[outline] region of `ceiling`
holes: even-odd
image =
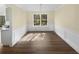
[[[53,11],[60,7],[62,5],[60,4],[16,4],[16,6],[28,11],[41,11],[39,10],[44,11]]]

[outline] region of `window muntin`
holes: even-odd
[[[42,26],[47,25],[47,14],[34,14],[34,26],[41,25]]]
[[[1,26],[5,24],[5,16],[0,16],[0,27],[3,27]]]
[[[41,17],[41,25],[47,25],[47,15],[46,14],[42,14]]]
[[[40,15],[38,14],[39,15],[34,15],[34,25],[40,25]]]

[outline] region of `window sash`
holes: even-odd
[[[34,26],[40,25],[41,26],[47,25],[47,14],[34,14]]]

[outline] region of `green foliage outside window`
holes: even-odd
[[[47,25],[47,16],[48,15],[45,14],[41,15],[41,25]]]
[[[41,14],[43,15],[35,14],[34,17],[34,25],[47,25],[47,14]]]
[[[3,24],[4,26],[5,20],[5,16],[0,16],[0,26],[1,28]]]

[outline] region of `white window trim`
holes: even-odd
[[[47,27],[48,25],[48,14],[46,13],[34,13],[33,14],[32,18],[33,16],[33,27]],[[41,16],[42,14],[46,14],[47,16],[47,25],[41,25]],[[40,16],[40,25],[34,25],[34,15],[37,14],[38,15],[39,14]]]

